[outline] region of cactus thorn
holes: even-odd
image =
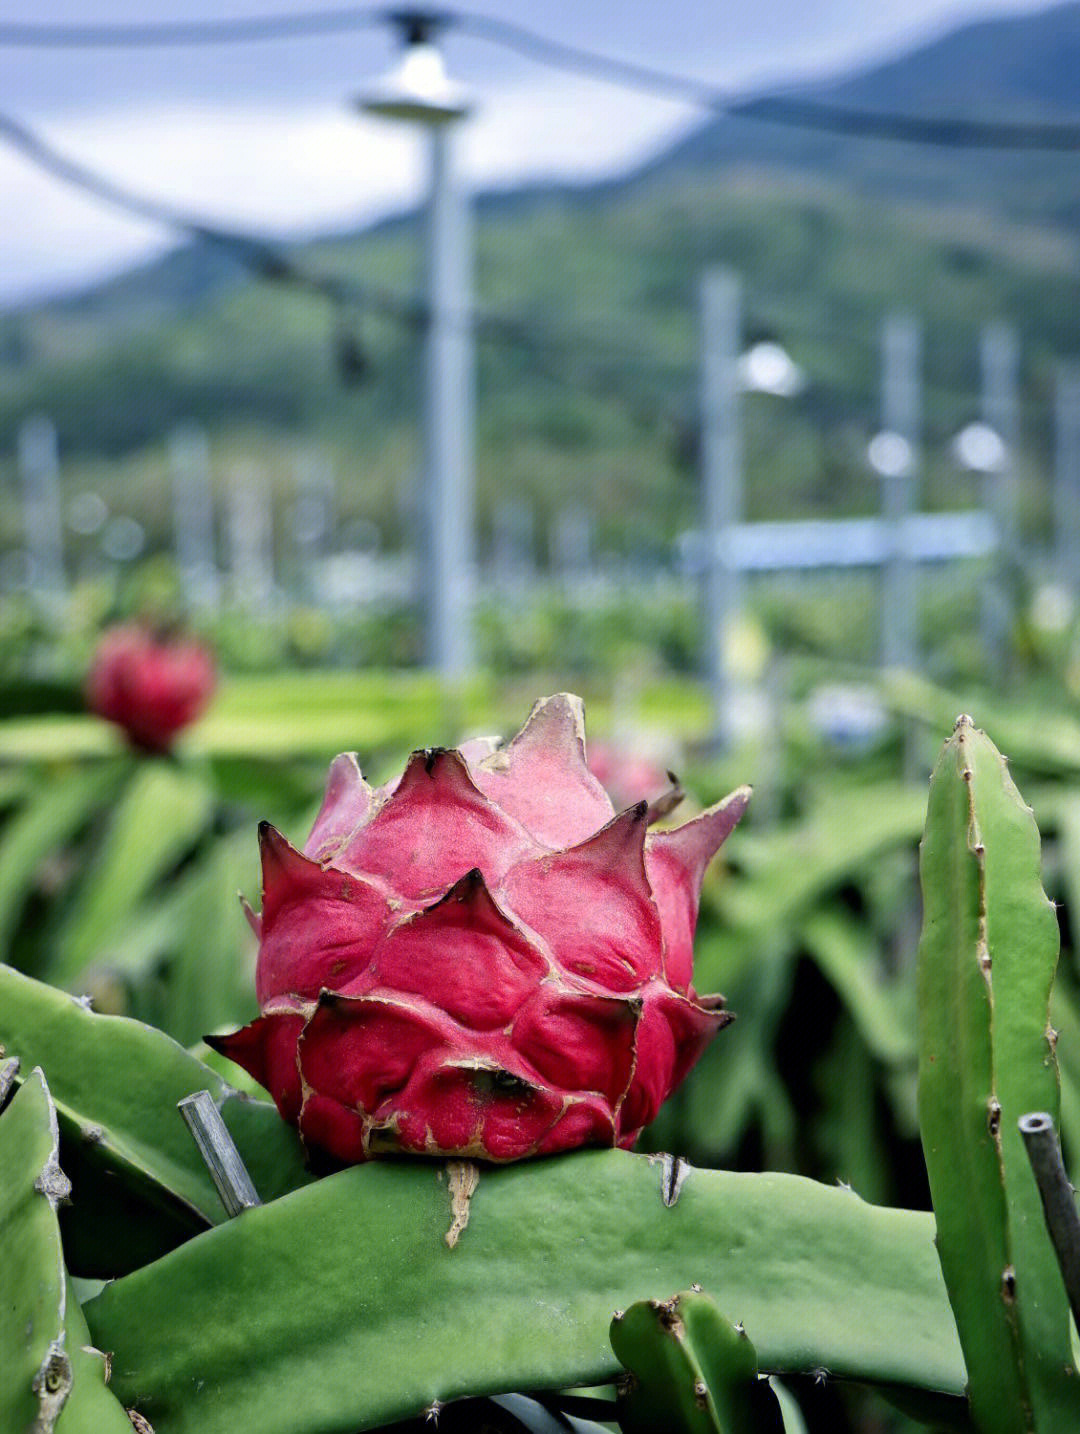
[[[18,1057],[11,1057],[0,1066],[0,1112],[5,1107],[14,1089],[14,1084],[20,1068],[20,1061]]]
[[[671,1208],[677,1203],[683,1185],[691,1168],[682,1157],[665,1154],[663,1158],[662,1200],[665,1207]]]
[[[965,713],[961,713],[956,718],[954,724],[954,733],[964,727],[973,727],[974,723],[972,717]]]
[[[815,1386],[821,1386],[826,1383],[828,1376],[828,1370],[820,1366],[811,1371],[812,1376]]]
[[[111,1379],[113,1355],[111,1351],[100,1351],[90,1344],[81,1346],[83,1352],[100,1358],[103,1363],[103,1382],[108,1385]]]
[[[694,1400],[696,1407],[702,1410],[706,1409],[708,1404],[708,1391],[707,1386],[704,1380],[697,1380],[693,1386]]]
[[[625,1316],[625,1311],[621,1309],[616,1309],[613,1314],[613,1322],[621,1322]]]
[[[430,1405],[425,1408],[425,1422],[432,1422],[437,1428],[440,1413],[443,1407],[442,1402],[435,1398]]]
[[[690,1288],[693,1293],[701,1293],[703,1288],[701,1284],[696,1282],[691,1284]]]
[[[1011,1305],[1016,1299],[1016,1274],[1013,1266],[1009,1265],[1003,1270],[1001,1282],[1001,1294],[1004,1302]]]

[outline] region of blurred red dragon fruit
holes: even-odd
[[[667,801],[669,811],[676,804],[671,795],[673,790],[681,796],[674,774],[639,747],[606,742],[590,741],[588,749],[588,764],[591,771],[607,792],[616,806],[621,809],[643,798],[651,803],[661,800]]]
[[[138,623],[110,629],[103,637],[97,649],[84,687],[89,710],[121,727],[132,744],[145,751],[161,753],[169,750],[177,734],[199,716],[211,697],[217,680],[213,655],[200,641],[179,636],[161,635]]]
[[[587,765],[580,699],[561,693],[537,703],[521,732],[505,747],[488,738],[413,753],[400,780],[372,790],[363,779],[353,754],[338,756],[330,768],[324,802],[302,854],[267,823],[260,827],[263,879],[262,917],[247,912],[260,941],[256,980],[260,1017],[236,1033],[207,1039],[261,1082],[307,1143],[347,1163],[400,1152],[506,1161],[591,1144],[630,1146],[730,1016],[720,996],[697,996],[692,985],[692,943],[703,871],[747,806],[746,787],[677,829],[649,833],[650,809],[644,800],[618,814]]]

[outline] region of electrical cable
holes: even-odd
[[[429,321],[426,302],[339,276],[314,273],[294,261],[283,249],[261,238],[206,222],[168,203],[137,194],[62,153],[20,121],[0,111],[0,138],[46,173],[116,209],[221,248],[257,277],[307,292],[330,303],[335,312],[335,344],[340,364],[344,351],[342,336],[347,313],[365,311],[388,318],[416,332]],[[627,355],[586,334],[543,335],[527,320],[513,316],[476,310],[460,316],[461,323],[469,322],[478,340],[512,346],[529,353],[538,371],[554,381],[574,386],[582,383],[582,361],[592,357],[593,367],[587,377],[595,384],[610,374],[611,362],[624,365]],[[351,351],[347,365],[350,382],[358,379],[360,365]]]
[[[349,7],[203,21],[174,20],[128,24],[78,24],[23,22],[0,22],[0,47],[53,49],[195,47],[315,37],[360,29],[386,22],[390,17],[386,9]]]
[[[310,291],[339,306],[349,302],[413,325],[422,320],[422,309],[413,302],[380,289],[359,285],[354,281],[314,274],[300,267],[279,248],[262,239],[200,220],[169,204],[133,192],[63,154],[14,117],[0,111],[0,138],[46,173],[116,209],[223,248],[253,273],[269,281],[285,283]]]
[[[1064,122],[1006,120],[908,114],[848,107],[791,94],[741,98],[697,78],[622,59],[550,37],[510,21],[472,11],[348,7],[263,15],[223,21],[167,21],[128,25],[75,25],[10,22],[0,24],[0,47],[89,48],[220,44],[319,36],[393,22],[403,29],[453,30],[499,45],[545,65],[685,102],[726,117],[753,120],[833,134],[946,148],[1065,152],[1080,151],[1080,124]]]

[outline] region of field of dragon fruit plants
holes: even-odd
[[[895,684],[886,697],[936,771],[931,787],[902,777],[898,738],[858,761],[832,762],[794,711],[759,748],[718,759],[693,746],[708,719],[700,692],[673,683],[637,694],[637,718],[665,728],[677,786],[654,751],[633,751],[608,700],[589,704],[593,773],[584,766],[574,705],[555,698],[507,745],[475,738],[518,730],[535,695],[482,680],[449,699],[427,678],[333,674],[226,681],[202,718],[159,735],[77,714],[0,724],[0,1101],[0,1240],[16,1271],[0,1326],[11,1359],[2,1429],[280,1430],[284,1434],[410,1426],[441,1429],[908,1430],[938,1423],[996,1431],[1076,1427],[1068,1305],[1015,1121],[1030,1110],[1053,1113],[1068,1151],[1080,1150],[1080,1035],[1071,912],[1080,910],[1080,728],[1070,719],[988,702],[950,736],[959,699],[925,685]],[[259,1204],[231,1217],[176,1106],[207,1089]],[[1034,825],[988,738],[1002,748],[1043,833],[1042,858]],[[113,666],[109,718],[123,720],[123,670]],[[1048,1000],[1057,1037],[1060,1094],[1046,1037]],[[743,816],[745,778],[762,788]]]

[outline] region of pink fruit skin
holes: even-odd
[[[132,745],[144,751],[159,753],[168,751],[178,733],[196,719],[205,708],[216,686],[215,660],[207,648],[193,639],[157,637],[151,630],[136,624],[111,629],[101,640],[86,681],[85,692],[88,709],[122,728]]]
[[[338,756],[330,768],[324,803],[302,853],[265,822],[260,829],[263,894],[256,986],[261,1016],[238,1033],[206,1039],[267,1087],[285,1118],[296,1123],[305,1142],[348,1164],[395,1152],[509,1161],[590,1144],[630,1146],[730,1016],[720,996],[697,996],[692,985],[692,943],[704,870],[746,808],[750,790],[744,787],[677,829],[649,832],[651,810],[644,801],[618,814],[587,764],[580,699],[559,693],[536,704],[522,731],[505,747],[481,738],[459,750],[414,751],[398,783],[374,790],[363,780],[353,754]]]

